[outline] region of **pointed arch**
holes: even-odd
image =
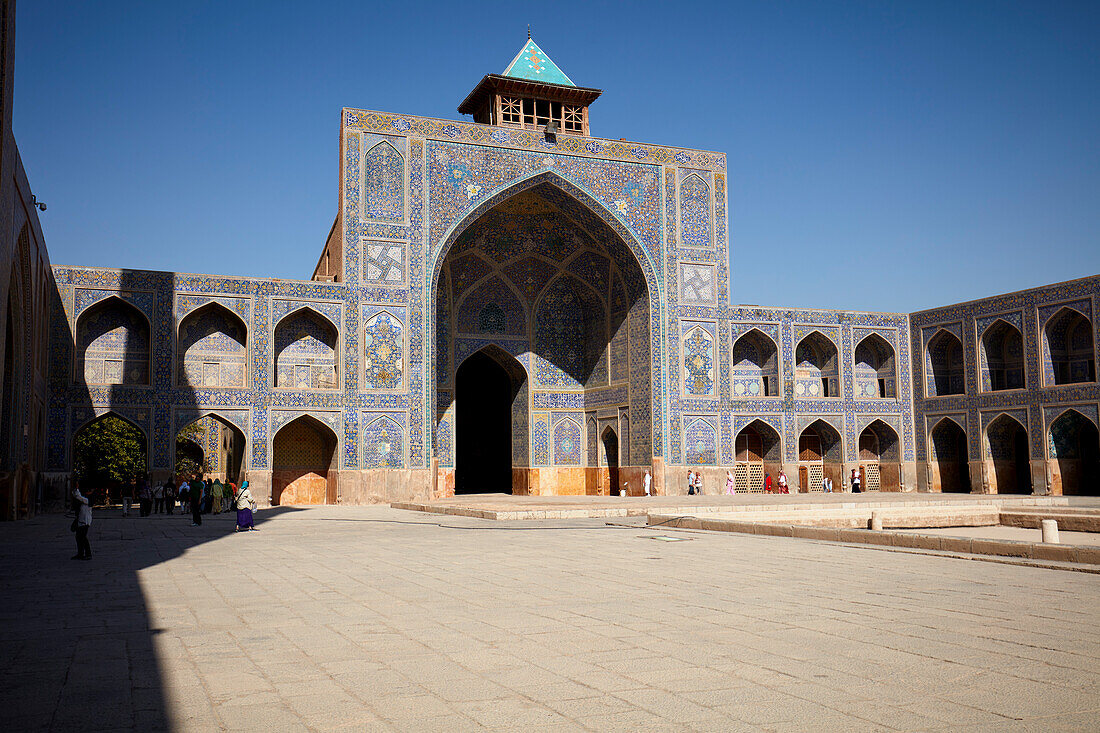
[[[997,391],[1025,388],[1024,365],[1024,348],[1023,335],[1018,328],[1002,318],[998,318],[981,334],[979,350],[981,379],[983,391]]]
[[[856,398],[893,398],[897,396],[896,352],[893,346],[879,334],[871,333],[862,339],[856,346],[853,353],[853,378]]]
[[[772,338],[757,328],[753,328],[735,339],[732,350],[731,371],[731,388],[735,396],[755,397],[760,396],[776,396],[779,392],[779,370],[778,347]]]
[[[245,459],[247,447],[247,426],[243,426],[216,409],[205,409],[192,419],[177,428],[173,440],[173,448],[175,452],[173,467],[174,472],[179,472],[179,453],[181,448],[188,449],[180,444],[185,441],[193,444],[199,452],[204,476],[221,480],[238,483],[245,468]],[[203,435],[200,441],[184,433],[190,426],[205,422],[214,424],[217,428],[213,435]]]
[[[717,422],[714,418],[696,417],[684,421],[688,423],[684,433],[685,464],[690,465],[708,465],[712,466],[717,464],[718,444]]]
[[[968,493],[972,491],[969,464],[969,450],[967,434],[964,427],[953,416],[942,416],[930,427],[928,444],[929,462],[929,481],[931,490],[946,493]]]
[[[900,465],[901,445],[897,431],[890,425],[881,419],[875,418],[859,433],[857,446],[862,491],[899,491],[901,487],[901,469]]]
[[[1079,383],[1096,381],[1095,354],[1092,321],[1078,309],[1068,306],[1063,306],[1049,318],[1042,328],[1043,350],[1043,369],[1045,382],[1048,386]]]
[[[116,295],[112,295],[88,307],[77,317],[74,381],[89,384],[149,385],[150,381],[151,336],[152,330],[148,316],[133,304]]]
[[[693,172],[682,179],[679,186],[679,225],[681,246],[686,248],[713,249],[711,190],[709,183],[701,176]]]
[[[387,140],[382,140],[366,151],[363,156],[361,205],[363,213],[363,219],[396,223],[404,222],[406,209],[405,194],[405,157]]]
[[[102,491],[101,497],[106,498],[106,493],[120,484],[139,477],[148,471],[149,463],[150,437],[147,429],[131,418],[112,409],[81,422],[71,434],[70,453],[73,471],[84,482],[84,486]],[[110,435],[105,438],[89,434],[93,426],[103,424],[102,430]],[[111,452],[110,461],[104,461],[104,452]]]
[[[571,418],[567,417],[558,421],[553,427],[554,459],[554,465],[561,466],[578,466],[582,464],[581,454],[583,445],[580,425]]]
[[[386,310],[381,310],[369,318],[364,325],[363,338],[363,387],[369,390],[399,390],[404,383],[405,347],[405,330],[403,322],[393,314]]]
[[[272,438],[272,487],[271,504],[276,505],[309,505],[337,503],[337,455],[338,437],[331,427],[311,415],[303,414],[283,425]]]
[[[1066,495],[1100,495],[1100,432],[1092,419],[1076,409],[1069,407],[1050,423],[1048,434],[1048,446],[1052,483],[1052,493]]]
[[[211,301],[197,308],[180,320],[177,329],[177,382],[179,386],[244,388],[248,385],[248,326],[240,316],[219,302]]]
[[[795,398],[839,397],[839,353],[835,343],[816,328],[799,340],[795,350]]]
[[[1027,428],[1013,416],[1007,413],[1001,413],[986,425],[984,433],[985,458],[990,469],[987,474],[991,491],[998,494],[1019,493],[1028,494],[1032,492]]]
[[[303,305],[282,317],[275,326],[273,333],[274,368],[273,383],[276,388],[305,389],[336,389],[339,385],[339,360],[337,356],[339,330],[329,318],[312,307]]]
[[[383,415],[369,422],[363,430],[362,438],[363,452],[363,468],[402,468],[405,464],[404,456],[405,432],[399,423],[391,417]]]
[[[926,347],[925,363],[926,375],[926,394],[931,397],[937,396],[960,395],[965,393],[965,374],[963,344],[957,335],[941,327],[929,340]]]
[[[456,369],[454,398],[455,430],[455,493],[512,492],[517,478],[516,468],[523,470],[528,464],[529,418],[527,373],[523,365],[513,356],[496,344],[489,344],[462,359]]]
[[[715,338],[713,333],[700,324],[688,328],[684,334],[681,345],[683,356],[683,391],[685,395],[694,397],[712,396],[716,393],[715,346]]]

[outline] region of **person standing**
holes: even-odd
[[[215,479],[211,485],[212,503],[212,513],[215,515],[220,514],[222,510],[222,504],[224,489],[223,485],[219,479]]]
[[[124,484],[121,488],[123,511],[122,516],[129,516],[130,511],[134,498],[135,483],[132,478],[130,481]]]
[[[246,479],[242,484],[240,491],[237,492],[233,500],[233,505],[236,510],[236,521],[235,532],[244,530],[255,531],[253,512],[255,507],[255,503],[248,487],[248,482]]]
[[[773,482],[770,474],[765,474],[764,485],[764,492],[769,494],[772,493],[772,486]]]
[[[784,471],[781,470],[778,475],[777,480],[778,493],[783,494],[789,494],[788,483],[787,478]]]
[[[192,526],[201,526],[202,522],[202,512],[203,482],[199,480],[197,476],[194,476],[190,484],[190,494],[189,499],[191,507],[192,517]]]
[[[857,468],[853,468],[851,472],[851,477],[850,477],[852,493],[860,493],[861,489],[860,488],[860,477],[859,472]]]
[[[140,480],[138,492],[139,504],[139,516],[146,517],[151,514],[153,502],[152,490],[148,478],[143,476]]]
[[[153,486],[152,493],[154,506],[153,511],[155,513],[163,513],[164,509],[164,482],[158,482]]]
[[[695,493],[700,496],[703,492],[703,482],[702,478],[701,471],[696,471],[694,480],[695,484]]]
[[[687,495],[694,495],[695,484],[694,481],[694,475],[692,471],[688,469],[687,476]]]
[[[644,492],[647,497],[651,496],[652,476],[649,470],[647,469],[644,475],[643,480]]]
[[[726,486],[727,494],[731,495],[735,494],[735,484],[734,477],[731,471],[727,470],[727,477]]]
[[[82,495],[78,486],[73,489],[72,496],[77,505],[77,515],[74,520],[77,549],[77,553],[72,559],[91,560],[91,553],[88,535],[92,518],[89,499]]]
[[[177,496],[176,488],[170,476],[165,482],[163,491],[166,511],[166,514],[170,515],[173,514]]]

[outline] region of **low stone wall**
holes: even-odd
[[[1036,543],[1007,540],[950,537],[912,533],[888,532],[862,529],[814,527],[780,524],[649,514],[648,524],[677,528],[733,532],[758,535],[786,537],[959,553],[1013,557],[1035,560],[1053,561],[1100,565],[1100,547]]]

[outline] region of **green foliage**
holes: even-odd
[[[198,421],[185,427],[177,433],[175,472],[176,476],[200,476],[210,468],[201,447],[206,431]]]
[[[147,461],[144,437],[139,429],[126,421],[112,415],[106,415],[83,428],[74,438],[74,470],[84,486],[92,488],[101,488],[112,484],[129,482],[131,478],[144,474],[147,470]]]

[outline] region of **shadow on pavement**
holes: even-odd
[[[12,731],[135,730],[166,730],[172,727],[155,639],[164,629],[156,628],[154,618],[172,615],[150,607],[141,583],[141,571],[184,555],[191,548],[220,539],[247,541],[247,535],[234,535],[235,514],[206,515],[201,527],[192,527],[190,515],[121,516],[120,510],[105,509],[94,511],[90,540],[94,557],[91,561],[69,560],[76,550],[69,517],[52,513],[4,526],[0,539],[0,667],[5,682],[0,688],[3,729]],[[303,510],[295,507],[275,507],[254,513],[258,529],[277,516]],[[212,640],[224,634],[224,622],[210,632]],[[184,695],[203,697],[204,692],[196,679],[196,688]]]

